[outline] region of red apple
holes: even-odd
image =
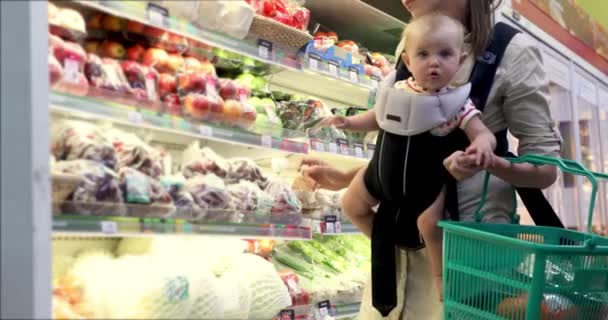
[[[201,62],[197,59],[193,57],[187,57],[185,58],[184,59],[184,65],[186,70],[193,71],[200,71],[202,67],[202,66]]]
[[[126,53],[126,58],[130,60],[138,61],[142,61],[141,60],[146,50],[142,45],[138,44],[136,44],[128,49]]]
[[[207,61],[202,61],[201,64],[201,71],[206,74],[215,75],[216,75],[216,71],[214,66],[211,62]]]
[[[167,63],[167,67],[170,72],[175,72],[181,69],[184,65],[184,59],[181,55],[176,53],[173,53],[168,55]]]
[[[158,69],[162,69],[167,65],[168,55],[166,51],[158,48],[149,48],[145,53],[143,59],[143,64],[147,66],[152,66]]]
[[[188,73],[183,73],[178,75],[178,81],[180,90],[185,90],[188,92],[196,91],[197,92],[205,92],[206,80],[204,74],[193,72]]]
[[[165,105],[165,111],[170,114],[178,116],[181,115],[181,108],[179,96],[175,93],[169,93],[161,98]]]
[[[122,31],[122,30],[124,26],[124,20],[120,18],[113,16],[107,15],[102,18],[101,23],[101,27],[106,30],[111,31],[117,32]]]
[[[97,54],[99,52],[100,46],[100,42],[98,41],[91,40],[85,42],[84,47],[85,51],[89,53],[93,53]]]
[[[100,13],[95,13],[88,19],[87,23],[87,27],[89,28],[96,29],[100,29],[102,25],[102,21],[104,17],[104,14]]]
[[[117,42],[113,41],[104,41],[100,49],[101,55],[112,58],[117,59],[123,59],[126,53],[126,51],[123,45]]]
[[[318,31],[314,33],[314,37],[328,37],[326,32],[320,31]]]
[[[160,73],[158,82],[159,81],[158,85],[159,89],[159,95],[162,97],[170,93],[175,93],[177,88],[175,76],[165,73]]]
[[[238,88],[235,82],[229,79],[220,79],[220,88],[219,93],[222,98],[226,100],[227,99],[236,99],[238,94]]]
[[[209,115],[211,108],[212,103],[205,95],[199,94],[190,94],[185,97],[183,101],[184,109],[185,114],[189,115],[193,118],[199,120],[205,120]]]
[[[159,28],[149,26],[145,28],[144,33],[144,34],[154,38],[161,38],[166,37],[166,33],[168,33],[164,30]]]
[[[241,103],[235,100],[226,100],[224,104],[223,113],[225,121],[229,123],[236,124],[239,122],[239,117],[240,119],[243,112],[243,107]]]
[[[133,20],[129,20],[127,23],[127,31],[135,33],[141,34],[145,31],[146,27],[147,26],[143,24]]]

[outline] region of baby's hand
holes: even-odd
[[[477,166],[481,166],[485,169],[494,165],[494,150],[496,146],[496,140],[494,134],[481,134],[473,140],[470,146],[466,149],[465,154],[474,155],[476,156],[475,162]]]
[[[330,126],[332,125],[339,129],[348,129],[350,126],[350,122],[348,118],[343,116],[332,116],[324,119],[321,123],[322,126]]]

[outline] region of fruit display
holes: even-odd
[[[310,11],[302,6],[297,1],[291,0],[246,0],[251,6],[255,10],[256,14],[269,18],[296,29],[303,31],[307,31],[310,20]]]

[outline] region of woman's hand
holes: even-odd
[[[484,169],[482,164],[478,164],[478,158],[476,154],[467,154],[462,151],[456,151],[444,160],[443,163],[445,167],[448,171],[456,180],[460,181],[465,180],[471,177]],[[493,154],[491,154],[492,159],[488,159],[491,163],[495,163],[495,157],[497,157]]]
[[[350,172],[346,172],[336,168],[321,160],[307,157],[302,160],[299,168],[305,178],[314,181],[313,188],[316,189],[321,188],[335,191],[347,188],[353,178],[356,171]]]
[[[350,122],[348,117],[340,116],[333,115],[324,119],[320,122],[320,126],[325,127],[329,127],[333,125],[334,126],[339,129],[349,129],[350,125]]]

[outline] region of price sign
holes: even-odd
[[[353,67],[349,67],[349,77],[350,81],[357,83],[359,82],[359,71],[357,68]]]
[[[101,221],[100,224],[101,229],[102,233],[107,234],[116,234],[118,231],[118,226],[116,222],[112,221]]]
[[[355,143],[354,146],[355,156],[361,158],[363,158],[363,145],[358,143]]]
[[[322,301],[317,304],[319,312],[320,319],[324,319],[327,316],[332,315],[330,314],[331,308],[331,304],[329,300],[326,300]]]
[[[321,232],[326,234],[330,234],[341,233],[341,225],[336,215],[327,215],[323,217],[323,223],[321,226]]]
[[[374,153],[375,151],[375,147],[377,147],[373,144],[367,144],[367,156],[369,159],[373,158]]]
[[[261,140],[262,147],[263,146],[268,148],[272,148],[272,140],[273,140],[271,136],[266,135],[262,135]]]
[[[136,111],[129,111],[127,115],[128,119],[128,121],[135,124],[139,124],[143,123],[143,118],[142,114]]]
[[[169,15],[168,9],[161,6],[157,4],[149,2],[147,8],[147,18],[152,24],[163,27],[168,27],[168,22],[167,18]]]
[[[378,89],[380,80],[381,79],[376,76],[371,76],[371,83],[372,89]]]
[[[67,82],[74,83],[78,83],[79,81],[79,62],[74,59],[68,58],[64,60],[64,70],[63,77]]]
[[[338,147],[336,143],[332,142],[330,142],[329,145],[329,152],[332,153],[338,153]]]
[[[266,59],[271,59],[272,54],[273,46],[272,42],[265,40],[262,39],[258,40],[258,53],[261,58]]]
[[[335,77],[338,77],[339,64],[335,61],[329,61],[328,65],[329,67],[329,74]]]
[[[202,125],[200,126],[199,127],[199,133],[204,136],[208,137],[212,137],[213,135],[213,131],[212,127],[206,126],[207,125]]]
[[[316,71],[319,71],[319,64],[322,60],[322,59],[319,55],[312,53],[310,54],[309,55],[309,68]]]
[[[340,153],[344,155],[350,155],[348,142],[346,139],[337,139],[338,145],[339,145]]]
[[[311,139],[311,143],[312,147],[313,150],[321,152],[325,152],[325,146],[324,142],[319,140],[313,139]]]

